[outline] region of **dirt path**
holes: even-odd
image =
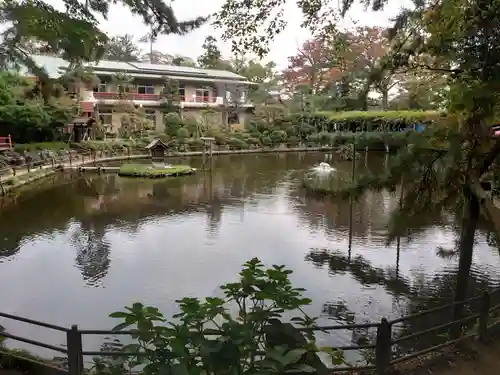
[[[396,372],[400,374],[423,375],[431,374],[442,375],[496,375],[500,374],[500,343],[498,339],[488,344],[482,344],[477,342],[467,344],[467,349],[459,354],[454,354],[450,353],[440,358],[431,365],[426,365],[425,361],[420,368],[411,370],[403,365]]]

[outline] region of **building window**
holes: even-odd
[[[179,86],[179,90],[178,93],[181,101],[185,101],[185,86],[184,84],[180,84]]]
[[[154,88],[155,87],[151,86],[138,85],[137,88],[137,93],[140,94],[154,94],[155,92]]]
[[[94,92],[107,92],[107,86],[105,82],[101,82],[95,87],[93,89]]]
[[[128,85],[122,85],[118,84],[117,87],[117,91],[120,93],[126,92],[127,93],[131,92],[131,87]]]
[[[204,88],[199,88],[201,89],[196,89],[195,94],[196,92],[196,97],[195,102],[209,102],[210,93],[210,89]]]

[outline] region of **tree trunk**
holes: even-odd
[[[384,111],[387,111],[388,109],[388,91],[389,90],[386,89],[382,90],[382,107]]]
[[[478,199],[467,186],[465,189],[465,199],[461,222],[461,227],[459,245],[459,265],[456,285],[454,298],[454,302],[464,301],[467,297],[468,287],[468,283],[472,260],[475,232],[480,213],[480,207]],[[453,309],[453,320],[460,320],[463,316],[464,305],[458,304]],[[460,337],[462,324],[457,324],[451,327],[450,332],[451,339]]]

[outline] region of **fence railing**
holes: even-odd
[[[296,328],[301,334],[309,331],[318,331],[330,333],[342,330],[354,330],[376,328],[376,338],[375,342],[363,345],[337,346],[335,348],[343,351],[362,350],[371,350],[374,354],[374,360],[362,366],[346,366],[330,368],[329,372],[376,370],[377,374],[385,374],[392,366],[432,352],[436,352],[465,340],[473,338],[486,342],[499,331],[500,321],[497,317],[496,311],[500,310],[500,303],[493,304],[494,297],[500,297],[500,288],[490,292],[458,302],[452,303],[391,320],[382,317],[381,322],[359,324],[337,325],[306,328]],[[66,347],[61,347],[16,335],[10,332],[1,332],[0,337],[14,340],[61,353],[67,356],[67,368],[63,370],[72,375],[82,375],[84,371],[84,356],[115,357],[136,356],[142,354],[137,352],[111,351],[99,351],[83,350],[82,338],[87,335],[132,335],[133,331],[91,330],[80,330],[76,324],[67,328],[5,313],[0,313],[0,317],[66,333]],[[477,311],[469,314],[457,320],[444,323],[439,323],[432,327],[419,331],[397,336],[395,328],[397,324],[407,323],[420,318],[452,309],[458,305],[469,306],[475,305]],[[448,329],[450,333],[443,342],[399,356],[395,349],[402,341],[415,340],[425,335],[436,334]],[[54,368],[49,363],[43,365]],[[8,351],[2,355],[10,355]]]
[[[125,158],[137,155],[145,155],[148,151],[130,147],[126,147],[122,150],[100,150],[80,152],[72,150],[65,155],[54,157],[46,157],[42,159],[34,160],[26,162],[25,161],[15,164],[15,161],[6,168],[0,168],[0,183],[5,179],[14,176],[31,172],[40,169],[55,168],[62,165],[71,167],[89,163],[106,161],[102,159],[117,157]],[[224,154],[238,151],[242,153],[281,151],[327,150],[332,148],[328,146],[321,146],[315,147],[310,145],[306,146],[290,147],[286,149],[281,149],[274,146],[266,147],[261,147],[255,146],[248,149],[241,149],[241,147],[226,145],[221,146],[214,146],[213,149],[214,154]],[[200,155],[205,148],[203,144],[192,145],[188,144],[182,144],[169,149],[165,156],[195,156]]]
[[[0,168],[0,183],[3,175],[4,177],[16,176],[27,173],[41,169],[54,168],[61,166],[73,166],[102,161],[103,159],[117,157],[131,157],[137,154],[136,150],[128,147],[125,151],[109,150],[105,150],[87,151],[83,153],[79,153],[73,150],[68,152],[67,154],[55,157],[47,157],[35,160],[24,161],[16,164],[12,164],[7,168]],[[143,150],[140,154],[146,154]]]

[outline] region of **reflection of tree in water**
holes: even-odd
[[[169,189],[167,185],[163,183],[157,183],[153,185],[152,190],[152,198],[156,200],[160,200],[167,199],[172,196],[170,195]]]
[[[68,223],[72,216],[81,209],[81,202],[75,198],[75,192],[71,184],[67,184],[71,179],[67,180],[68,175],[58,175],[58,177],[48,181],[46,185],[36,185],[37,189],[33,190],[25,189],[17,197],[6,197],[1,199],[14,200],[15,204],[5,206],[0,212],[0,260],[9,258],[18,252],[23,242],[42,235],[53,235],[66,230]]]
[[[208,204],[206,209],[207,215],[207,231],[210,236],[214,236],[218,234],[220,229],[222,214],[222,210],[223,204],[219,197],[216,195],[212,197],[212,198]]]
[[[88,221],[82,221],[77,229],[72,233],[71,242],[75,248],[77,253],[75,260],[76,266],[81,271],[85,284],[89,286],[99,286],[106,275],[110,266],[110,246],[105,240],[106,228],[103,223]]]
[[[421,276],[415,278],[411,286],[405,283],[404,299],[400,300],[396,295],[399,311],[395,311],[400,316],[408,316],[439,307],[453,302],[453,296],[455,288],[458,269],[443,269],[440,273],[430,277]],[[393,325],[393,338],[403,337],[450,322],[452,314],[452,309],[447,309],[416,317]],[[371,318],[363,311],[356,313],[349,309],[345,301],[326,302],[323,306],[323,313],[340,324],[358,324],[372,322],[379,320]],[[447,339],[448,327],[416,338],[402,341],[394,345],[395,355],[401,355],[425,349],[443,342]],[[492,280],[485,272],[475,269],[469,277],[469,284],[468,297],[478,296],[483,290],[491,290],[498,287],[498,282]],[[370,266],[366,261],[357,261],[353,260],[354,268],[353,276],[358,279],[366,280],[366,274],[371,274],[372,281],[386,286],[389,290],[393,288],[390,283],[383,282],[382,271],[369,270]],[[325,253],[315,254],[314,262],[320,265],[328,263],[330,270],[345,270],[348,262],[344,256],[328,257]],[[351,329],[351,343],[361,345],[375,342],[376,334],[376,329]],[[474,300],[466,309],[466,314],[471,315],[479,312],[481,300]],[[500,303],[500,300],[494,300],[492,304]],[[396,290],[401,291],[404,286],[400,286]],[[384,278],[391,280],[390,276]],[[365,270],[354,270],[357,268]]]
[[[401,314],[405,316],[414,314],[442,306],[453,302],[453,298],[458,274],[458,270],[455,268],[451,269],[444,269],[440,273],[428,278],[424,277],[417,278],[412,288],[412,292]],[[393,334],[397,337],[402,337],[450,322],[452,317],[452,308],[416,317],[397,324],[393,326]],[[446,341],[449,328],[444,328],[415,339],[401,341],[398,345],[398,352],[403,353],[408,353],[414,351],[421,350],[440,343]],[[495,283],[490,279],[486,273],[476,269],[469,276],[469,288],[467,292],[467,298],[480,295],[482,291],[490,290],[496,287]],[[479,312],[481,300],[475,300],[465,307],[465,316],[474,314]],[[472,321],[469,326],[474,325]]]
[[[326,249],[316,249],[311,251],[306,255],[305,260],[311,262],[317,267],[328,266],[329,271],[333,274],[339,274],[348,273],[362,285],[380,285],[385,287],[392,295],[406,295],[410,293],[410,286],[409,281],[399,275],[394,268],[388,267],[384,269],[372,266],[367,260],[360,255],[358,255],[351,259],[346,255],[339,252],[330,251]]]

